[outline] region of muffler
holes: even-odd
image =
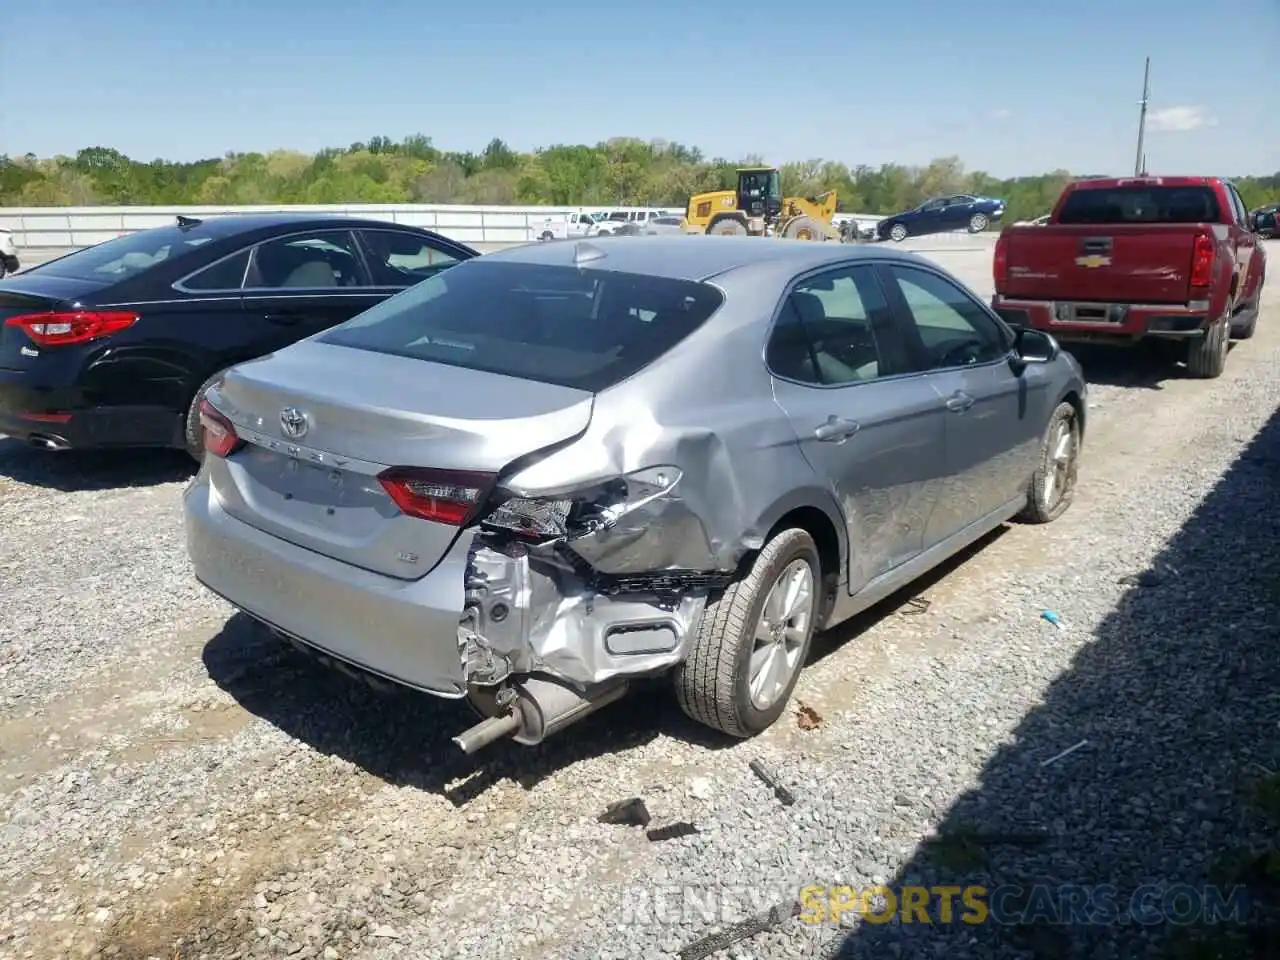
[[[453,738],[453,742],[468,756],[506,736],[525,746],[532,746],[588,715],[620,699],[629,690],[626,680],[609,683],[584,696],[563,683],[544,677],[529,677],[512,685],[516,700],[506,709],[495,713],[496,701],[490,693],[472,697],[472,705],[490,716]]]

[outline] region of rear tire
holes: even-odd
[[[819,611],[821,568],[816,546],[810,535],[800,528],[789,528],[776,535],[757,556],[748,572],[707,604],[688,657],[673,672],[674,689],[680,706],[688,717],[730,736],[748,739],[774,724],[786,708],[808,654]],[[789,588],[795,591],[795,603],[789,606],[784,602]],[[765,611],[771,597],[783,609]],[[765,667],[763,674],[753,671],[753,663]],[[774,664],[778,668],[775,674],[767,669]]]
[[[1248,315],[1248,320],[1238,327],[1232,327],[1231,338],[1238,340],[1246,340],[1252,338],[1256,331],[1257,322],[1261,307],[1261,291],[1259,290],[1256,302],[1244,312]]]
[[[220,370],[204,382],[197,390],[188,408],[185,420],[184,431],[184,447],[189,456],[198,464],[202,464],[204,457],[203,429],[200,423],[200,404],[209,388],[219,380],[225,374],[225,370]]]
[[[748,236],[748,230],[745,224],[736,218],[726,217],[712,224],[707,231],[708,235],[727,236]]]
[[[1230,341],[1230,322],[1228,318],[1223,318],[1210,325],[1203,336],[1189,343],[1186,358],[1188,369],[1192,376],[1199,379],[1211,379],[1219,377],[1224,372]]]
[[[1066,511],[1073,499],[1077,481],[1081,437],[1075,408],[1065,401],[1056,408],[1047,428],[1042,443],[1038,465],[1030,481],[1026,505],[1016,518],[1020,522],[1038,524],[1050,523]]]
[[[825,231],[817,220],[806,215],[802,215],[793,219],[787,223],[782,234],[785,239],[791,239],[809,241],[823,241],[827,239],[827,235]]]

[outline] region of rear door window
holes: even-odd
[[[245,283],[246,289],[262,290],[289,289],[322,289],[360,287],[369,285],[356,252],[354,239],[350,231],[323,230],[288,236],[263,242],[255,248]]]
[[[864,265],[825,272],[798,282],[788,297],[766,349],[766,363],[775,375],[804,384],[835,386],[875,380],[911,371],[911,361],[894,325],[892,315],[872,266]]]
[[[1068,195],[1058,216],[1059,224],[1192,223],[1220,221],[1220,209],[1214,190],[1207,186],[1126,185],[1113,187],[1077,189]]]
[[[568,267],[492,261],[478,257],[441,272],[322,335],[320,342],[479,370],[597,392],[628,378],[683,341],[719,308],[724,297],[716,287],[692,281]]]

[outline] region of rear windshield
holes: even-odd
[[[209,233],[174,226],[144,230],[88,247],[51,262],[32,268],[34,272],[70,278],[111,282],[132,277],[164,261],[169,260],[214,239]]]
[[[701,326],[720,307],[724,296],[714,287],[698,282],[609,271],[495,261],[481,258],[463,263],[415,285],[318,337],[321,342],[490,372],[596,392],[620,382],[647,366]]]
[[[1219,207],[1214,191],[1206,186],[1180,187],[1136,185],[1074,190],[1068,195],[1057,218],[1060,224],[1186,223],[1215,222],[1219,220]]]

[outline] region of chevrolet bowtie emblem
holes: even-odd
[[[1077,266],[1088,268],[1096,268],[1108,265],[1112,262],[1110,257],[1095,254],[1076,258],[1075,262]]]

